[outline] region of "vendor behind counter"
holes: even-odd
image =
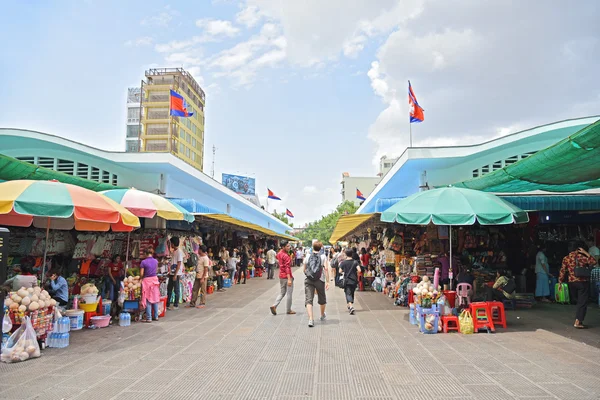
[[[24,263],[20,268],[20,272],[13,277],[5,281],[3,284],[8,291],[17,291],[23,287],[27,289],[32,288],[38,286],[38,282],[37,277],[33,274],[32,263]]]

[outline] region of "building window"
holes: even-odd
[[[192,124],[192,128],[191,128],[194,135],[197,133],[196,126],[195,124]]]
[[[484,165],[481,169],[482,174],[489,173],[489,165],[485,166]]]
[[[186,155],[189,159],[190,157],[190,149],[186,147]]]
[[[131,107],[133,108],[128,108],[127,117],[127,122],[130,123],[134,123],[139,122],[140,118],[140,108],[138,107]]]
[[[128,125],[127,128],[127,137],[130,138],[135,138],[139,137],[140,127],[139,125]]]
[[[126,152],[139,152],[139,147],[140,149],[139,142],[140,141],[127,141],[127,145]]]
[[[196,159],[196,154],[197,153],[193,152],[192,151],[191,156],[192,161],[194,161],[195,163]]]
[[[180,153],[182,154],[186,154],[184,153],[185,151],[185,147],[182,142],[181,144],[180,142]]]
[[[473,170],[472,175],[473,178],[475,178],[479,177],[479,170]]]
[[[197,142],[195,138],[192,138],[192,147],[195,148],[196,148]]]
[[[186,141],[189,143],[191,143],[191,135],[188,133],[186,133]]]

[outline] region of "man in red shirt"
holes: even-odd
[[[587,304],[589,293],[589,277],[579,277],[575,275],[575,267],[592,267],[596,264],[596,260],[580,245],[576,250],[570,253],[563,259],[558,281],[559,285],[566,281],[566,275],[568,272],[568,281],[571,287],[574,291],[577,299],[576,316],[574,327],[580,329],[586,328],[583,324],[587,310]]]
[[[282,247],[277,255],[277,259],[279,263],[280,269],[279,275],[281,291],[276,300],[274,305],[270,307],[271,312],[273,315],[277,315],[276,309],[284,297],[287,295],[287,314],[293,315],[297,313],[291,309],[292,305],[293,285],[293,275],[291,267],[291,259],[288,254],[291,248],[290,244],[287,242],[283,242]]]

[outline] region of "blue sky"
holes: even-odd
[[[375,175],[378,157],[399,155],[408,143],[406,80],[411,79],[416,95],[425,109],[426,122],[413,128],[415,144],[429,146],[477,142],[559,119],[600,114],[600,87],[596,71],[600,47],[596,25],[600,13],[593,0],[570,5],[557,1],[517,1],[357,0],[308,0],[301,2],[272,0],[212,1],[74,1],[37,1],[6,4],[0,17],[1,52],[0,57],[0,126],[36,129],[106,149],[123,151],[125,132],[125,94],[128,86],[137,86],[148,67],[182,67],[190,70],[207,93],[205,171],[210,174],[212,145],[217,146],[216,177],[222,172],[254,176],[262,196],[268,186],[285,200],[276,208],[293,210],[298,224],[312,220],[334,208],[341,201],[339,181],[344,170],[354,175]]]

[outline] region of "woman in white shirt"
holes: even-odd
[[[550,294],[550,286],[549,281],[552,276],[549,272],[549,267],[547,258],[545,254],[546,249],[544,244],[538,248],[538,252],[536,256],[536,266],[535,270],[537,278],[536,281],[536,286],[535,297],[539,298],[543,302],[550,302],[549,298]]]

